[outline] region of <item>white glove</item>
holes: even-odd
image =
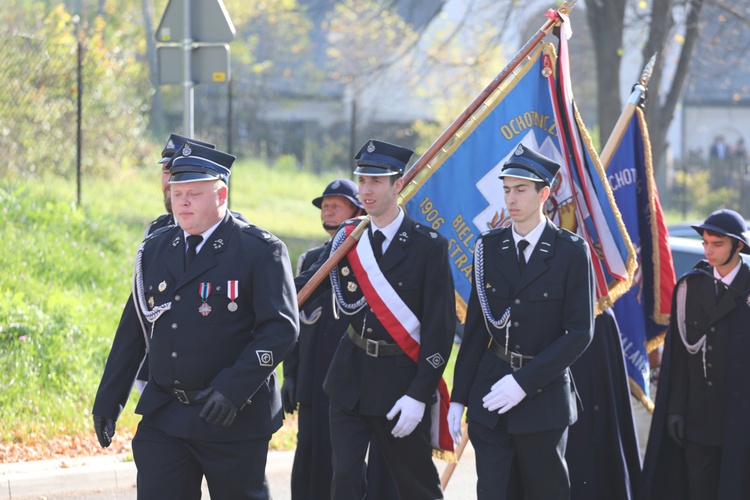
[[[388,420],[392,420],[400,412],[401,414],[398,421],[392,431],[392,435],[397,438],[405,437],[412,433],[416,426],[420,423],[425,411],[425,403],[416,400],[404,394],[396,403],[386,416]]]
[[[461,424],[465,406],[460,403],[451,402],[447,416],[448,427],[451,437],[456,445],[460,444],[462,436],[462,431]]]
[[[522,401],[526,394],[525,392],[516,381],[513,376],[509,374],[502,378],[492,386],[491,390],[483,399],[483,406],[490,411],[498,410],[499,415],[505,413]]]

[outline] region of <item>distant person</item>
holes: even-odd
[[[729,157],[729,151],[723,135],[719,135],[715,137],[714,141],[711,146],[709,152],[709,157],[713,160],[727,160]]]
[[[736,142],[734,146],[731,151],[731,157],[735,165],[735,170],[740,173],[743,174],[747,172],[748,158],[748,153],[746,148],[745,143],[743,138],[739,138]]]
[[[281,391],[285,413],[292,414],[296,409],[298,416],[298,434],[291,479],[292,491],[292,500],[312,499],[330,500],[331,484],[333,472],[329,417],[329,399],[323,390],[323,383],[334,353],[349,324],[346,317],[336,316],[331,305],[332,296],[329,290],[319,298],[306,304],[300,312],[300,328],[299,343],[284,361],[284,380]],[[319,209],[323,228],[331,238],[344,220],[360,217],[364,211],[358,196],[356,183],[348,179],[336,179],[327,185],[322,194],[311,201]],[[371,441],[367,468],[368,474],[367,500],[392,500],[397,497],[392,478],[378,451],[376,441]],[[321,245],[301,254],[297,267],[298,274],[304,272],[314,264],[324,252],[326,245]],[[389,491],[388,496],[378,495],[380,491]]]
[[[440,391],[442,374],[451,351],[456,320],[454,290],[448,255],[448,241],[434,230],[415,221],[400,208],[397,197],[404,185],[403,174],[413,151],[381,141],[369,140],[355,156],[359,198],[371,218],[369,229],[318,288],[316,294],[332,287],[337,312],[349,323],[346,334],[340,340],[324,382],[324,389],[330,400],[330,419],[333,459],[332,500],[365,499],[361,473],[369,443],[375,439],[395,481],[399,497],[404,500],[438,499],[443,497],[439,476],[432,458],[433,442],[430,434],[442,429],[450,444],[444,418],[433,417],[432,405],[437,402],[438,393],[447,398],[445,391]],[[359,221],[346,221],[317,263],[294,280],[298,287],[304,286],[331,252],[335,250]]]
[[[172,207],[179,226],[169,226],[155,232],[143,242],[135,257],[134,292],[128,301],[110,351],[92,410],[95,432],[102,447],[110,446],[117,420],[128,399],[131,387],[148,344],[150,377],[135,411],[143,415],[132,443],[133,455],[138,472],[138,498],[149,500],[189,500],[201,498],[201,482],[205,476],[212,499],[270,499],[264,476],[270,436],[281,427],[283,416],[275,369],[297,340],[298,314],[289,259],[285,245],[272,234],[234,218],[227,212],[228,180],[235,156],[187,142],[173,163],[169,182]],[[150,325],[148,338],[144,337],[138,323]]]
[[[639,498],[646,500],[683,499],[694,500],[750,498],[750,434],[748,405],[750,390],[747,361],[750,357],[748,310],[750,306],[750,269],[740,256],[750,252],[744,232],[748,229],[740,213],[724,209],[713,212],[702,224],[692,226],[701,235],[706,259],[698,262],[693,269],[679,279],[673,293],[670,324],[666,335],[655,408],[647,447]]]
[[[455,443],[460,441],[462,415],[467,407],[468,433],[476,454],[477,480],[477,499],[482,500],[515,498],[514,482],[520,477],[526,500],[569,499],[571,488],[565,456],[569,426],[577,421],[578,399],[570,368],[591,342],[594,326],[594,277],[588,246],[582,238],[553,224],[542,212],[560,165],[520,144],[501,170],[505,202],[513,225],[484,233],[475,246],[474,277],[468,305],[463,341],[457,356],[448,422]]]

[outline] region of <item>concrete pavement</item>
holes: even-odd
[[[130,500],[136,498],[136,469],[133,461],[125,461],[125,456],[104,455],[71,459],[46,460],[20,463],[0,464],[0,500],[63,499],[96,500]],[[445,493],[445,500],[476,500],[474,451],[469,443],[464,451],[462,459],[455,469]],[[272,496],[276,500],[287,500],[291,498],[290,479],[294,451],[278,452],[269,452],[266,471]],[[447,464],[436,459],[436,465],[441,476]],[[204,482],[204,498],[210,498]]]

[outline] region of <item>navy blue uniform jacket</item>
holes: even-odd
[[[750,370],[747,365],[750,352],[750,269],[743,263],[731,286],[717,303],[714,297],[715,291],[713,279],[699,271],[714,272],[707,261],[700,261],[692,270],[678,280],[677,287],[684,280],[688,280],[688,290],[686,302],[686,320],[688,341],[695,343],[697,334],[707,333],[707,375],[704,379],[701,353],[689,356],[682,342],[677,326],[677,292],[673,293],[670,325],[666,335],[655,408],[652,420],[639,490],[638,498],[645,500],[666,500],[687,498],[687,473],[683,450],[669,436],[665,425],[668,413],[682,413],[685,417],[685,433],[688,440],[722,446],[720,486],[716,499],[722,500],[750,498]],[[694,373],[691,379],[700,381],[690,394],[686,387],[688,370]],[[718,377],[722,379],[724,384],[712,383]]]
[[[483,236],[485,291],[493,316],[499,319],[510,306],[509,350],[535,358],[516,371],[489,351],[490,334],[480,306],[475,284],[472,288],[468,306],[464,338],[457,357],[451,401],[467,405],[469,418],[493,429],[501,416],[484,408],[482,399],[503,376],[512,374],[527,396],[506,414],[508,432],[512,434],[538,432],[566,427],[577,420],[577,398],[569,367],[584,351],[592,339],[594,322],[594,280],[588,248],[582,239],[566,230],[557,228],[549,219],[527,263],[524,273],[520,276],[515,245],[510,227],[491,231]],[[498,343],[505,346],[505,332],[490,326]]]
[[[281,403],[274,369],[292,347],[298,335],[298,315],[291,268],[285,245],[271,234],[255,226],[245,224],[228,214],[205,243],[187,271],[184,270],[185,250],[183,230],[176,226],[156,234],[145,242],[142,263],[145,298],[151,308],[171,302],[171,308],[154,323],[150,338],[149,364],[150,379],[135,410],[170,435],[186,438],[219,441],[229,441],[270,436],[282,424]],[[146,340],[138,323],[140,312],[131,295],[123,313],[96,397],[93,410],[95,415],[117,418],[128,397],[146,348]],[[185,405],[161,387],[195,391],[211,386],[242,408],[229,428],[207,423],[198,417],[203,404]],[[206,317],[197,311],[203,302],[199,291],[201,283],[211,283],[212,289],[207,301],[212,310]],[[227,285],[229,280],[238,280],[237,311],[228,310]]]
[[[364,415],[385,416],[402,396],[407,395],[428,405],[432,402],[451,350],[456,321],[454,287],[447,254],[447,240],[436,232],[406,216],[379,262],[379,266],[385,277],[407,306],[421,322],[421,344],[418,362],[414,362],[406,355],[399,356],[371,357],[355,345],[346,334],[341,338],[324,383],[324,388],[330,399],[351,410],[359,403],[358,412]],[[353,329],[366,338],[394,343],[394,341],[368,306],[348,319]],[[341,292],[346,302],[353,303],[364,296],[346,257],[338,265]],[[329,254],[327,250],[322,258],[310,269],[294,280],[300,289],[317,270]],[[330,288],[330,280],[324,280],[316,293]],[[359,220],[354,219],[343,224],[357,224]]]

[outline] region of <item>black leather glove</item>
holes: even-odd
[[[285,377],[281,389],[281,396],[283,411],[288,414],[292,414],[296,408],[295,394],[296,392],[296,382],[295,378]]]
[[[208,398],[205,403],[199,416],[200,418],[204,418],[208,423],[229,427],[233,422],[238,412],[238,408],[234,403],[219,392],[212,388],[208,388],[202,393],[198,395],[196,399],[200,399],[207,396]]]
[[[97,437],[100,444],[103,448],[109,447],[115,434],[115,420],[109,418],[96,415],[93,415],[94,426]]]
[[[668,414],[667,419],[667,430],[669,435],[672,440],[680,446],[684,446],[684,437],[685,419],[683,415],[675,414]]]

